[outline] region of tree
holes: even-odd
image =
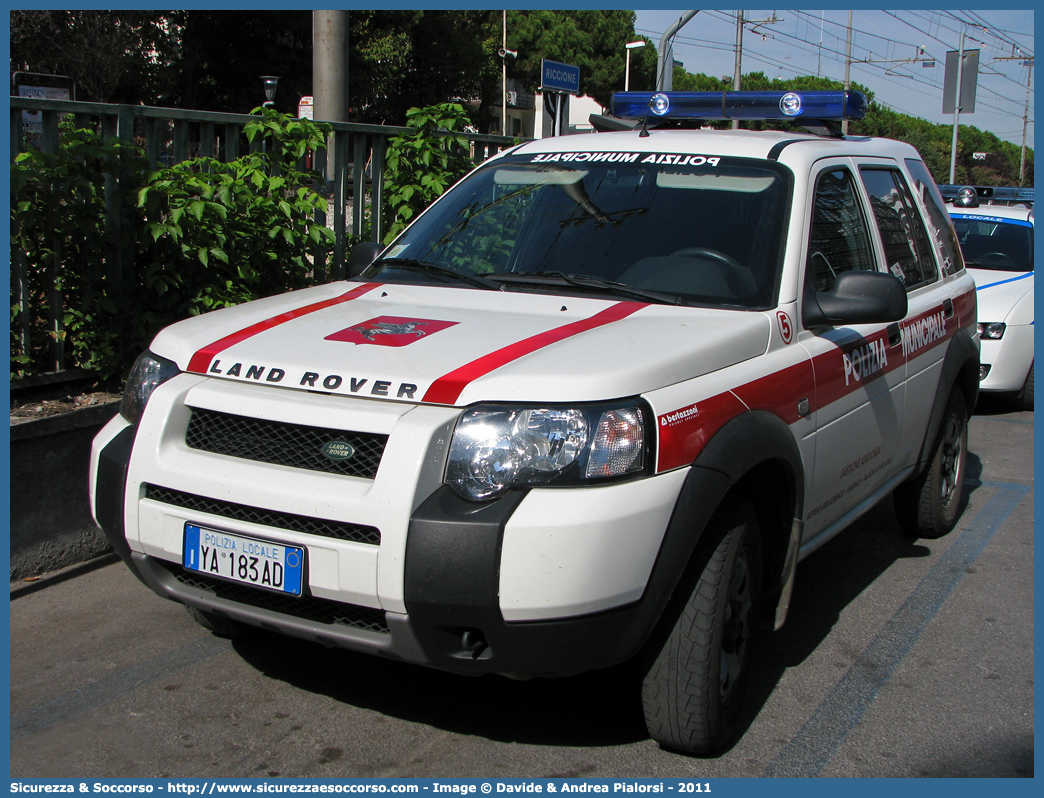
[[[495,95],[499,77],[497,50],[499,46],[499,13],[486,11],[350,11],[349,100],[352,121],[384,122],[404,125],[409,108],[425,107],[448,101],[481,103],[483,98]]]
[[[246,113],[266,101],[260,76],[272,75],[280,77],[275,100],[276,109],[296,116],[299,97],[312,94],[311,81],[312,20],[310,11],[262,11],[208,10],[185,12],[178,91],[175,101],[177,107],[240,113]]]
[[[509,49],[518,50],[519,56],[509,68],[509,74],[534,91],[540,86],[540,60],[545,59],[576,65],[580,68],[580,88],[582,93],[593,98],[604,106],[608,106],[613,92],[623,89],[625,66],[625,44],[635,39],[633,11],[620,10],[606,11],[541,11],[509,11],[507,17],[507,39]],[[631,86],[647,89],[655,88],[655,48],[648,46],[631,54]]]
[[[40,11],[10,11],[11,70],[65,75],[76,80],[76,99],[85,101],[139,103],[149,99],[151,104],[162,104],[168,101],[174,82],[181,29],[179,12],[119,11],[70,11],[44,10]]]

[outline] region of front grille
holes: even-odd
[[[374,479],[387,441],[387,435],[353,432],[270,421],[192,407],[186,438],[187,445],[193,449],[271,464],[336,474]],[[323,453],[324,445],[337,442],[349,445],[339,447],[340,451],[353,450],[351,456],[344,459],[332,459]]]
[[[145,494],[146,498],[192,511],[265,526],[324,537],[375,545],[381,545],[381,532],[375,527],[321,519],[269,510],[206,497],[154,485],[147,484]]]
[[[389,633],[384,611],[372,608],[349,604],[308,596],[297,597],[237,583],[185,570],[177,564],[162,560],[156,560],[180,583],[188,587],[215,595],[220,598],[274,612],[320,623],[345,626],[385,634]]]

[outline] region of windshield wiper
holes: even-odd
[[[549,271],[551,272],[527,273],[501,272],[485,275],[487,280],[500,282],[533,285],[566,285],[597,290],[617,295],[643,299],[663,304],[685,304],[680,296],[641,289],[622,283],[591,276]]]
[[[458,282],[465,282],[489,290],[501,290],[500,285],[482,276],[459,272],[445,266],[436,263],[410,258],[382,258],[376,261],[374,265],[378,267],[386,265],[407,270],[412,270],[431,275],[446,278],[451,278]]]

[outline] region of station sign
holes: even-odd
[[[542,58],[541,67],[541,91],[559,92],[579,95],[580,70],[579,66],[560,63]]]

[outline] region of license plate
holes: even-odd
[[[301,595],[304,569],[304,549],[214,530],[186,523],[182,565],[187,569],[239,582],[294,595]]]

